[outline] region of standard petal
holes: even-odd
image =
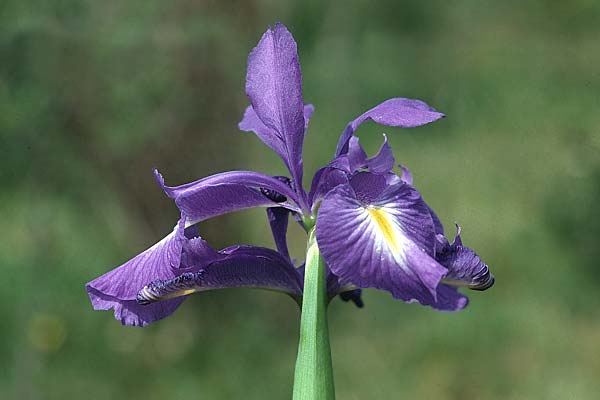
[[[272,290],[287,293],[298,300],[302,295],[302,286],[299,273],[288,260],[278,253],[270,249],[248,246],[234,246],[218,252],[218,258],[207,264],[200,257],[194,271],[185,273],[173,279],[154,281],[142,288],[139,292],[137,298],[138,303],[146,305],[158,304],[169,299],[183,297],[193,293],[218,289],[246,287]]]
[[[360,144],[358,137],[354,136],[350,138],[348,151],[347,155],[348,161],[348,173],[353,173],[359,169],[367,167],[367,155],[366,153]],[[344,157],[343,155],[339,157]]]
[[[94,309],[99,310],[114,309],[115,318],[126,325],[144,326],[151,322],[165,317],[173,312],[180,305],[181,299],[173,300],[142,309],[135,301],[137,293],[142,287],[155,280],[162,279],[170,279],[176,276],[175,270],[179,267],[184,240],[184,227],[185,219],[182,218],[171,234],[153,246],[119,267],[86,284],[86,288]]]
[[[400,179],[410,185],[413,185],[413,178],[412,174],[409,169],[405,166],[401,164],[398,164],[399,168],[401,168],[402,172]]]
[[[440,251],[436,254],[436,259],[449,270],[443,279],[442,282],[448,285],[462,287],[466,287],[473,290],[485,290],[493,286],[495,279],[488,267],[473,250],[463,245],[460,236],[460,228],[457,227],[458,231],[453,243],[442,247]]]
[[[283,24],[276,24],[274,28],[269,28],[263,35],[258,44],[249,55],[246,79],[246,92],[256,114],[263,124],[271,130],[272,134],[284,144],[282,157],[288,166],[296,187],[302,187],[302,149],[305,128],[304,105],[302,94],[302,81],[296,43],[291,34]],[[272,139],[267,144],[271,146]]]
[[[255,112],[253,106],[251,105],[246,108],[242,121],[238,125],[240,130],[248,132],[253,132],[268,146],[280,156],[290,171],[292,167],[289,162],[285,141],[283,141],[277,132],[265,125]],[[314,111],[314,105],[308,104],[304,106],[304,132],[306,133],[309,121]]]
[[[366,112],[347,125],[338,142],[335,155],[338,156],[348,151],[348,142],[358,127],[367,120],[372,120],[377,123],[382,125],[406,128],[411,128],[427,124],[445,116],[420,100],[409,99],[405,98],[393,98],[387,100],[371,109]]]
[[[371,158],[366,161],[367,167],[370,172],[378,174],[384,174],[388,173],[392,171],[395,165],[395,159],[391,148],[388,142],[387,136],[384,133],[384,141],[378,152],[375,156]]]
[[[174,199],[179,209],[187,215],[189,225],[209,218],[243,209],[255,207],[284,207],[294,211],[300,210],[297,194],[285,183],[275,178],[255,172],[247,171],[236,171],[221,173],[190,183],[175,187],[165,186],[163,177],[155,169],[155,176],[158,183],[169,196]],[[276,192],[284,196],[285,200],[280,202],[273,201],[269,196],[265,195],[266,191]]]
[[[309,195],[309,202],[312,212],[314,212],[321,199],[331,190],[341,184],[348,183],[348,176],[346,172],[339,168],[328,166],[318,169],[313,178]]]
[[[349,185],[338,186],[326,195],[320,208],[316,226],[318,244],[325,260],[335,275],[345,282],[349,282],[361,288],[372,287],[389,291],[396,297],[408,302],[415,301],[430,305],[436,303],[436,288],[447,270],[432,258],[434,249],[434,239],[433,224],[427,208],[417,191],[409,185],[403,183],[387,187],[376,199],[366,203],[361,200],[353,188]]]

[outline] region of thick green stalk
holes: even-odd
[[[309,233],[305,270],[304,290],[302,306],[299,347],[296,364],[293,395],[293,400],[335,400],[335,394],[327,318],[327,307],[328,303],[325,272],[325,265],[319,251],[313,227]]]

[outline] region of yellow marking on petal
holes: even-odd
[[[196,289],[184,289],[186,290],[181,290],[167,294],[166,296],[162,296],[161,299],[162,300],[175,298],[185,296],[196,292],[198,290]]]
[[[378,208],[368,208],[367,210],[372,219],[375,221],[379,229],[382,233],[386,242],[390,248],[394,252],[398,252],[399,248],[397,239],[396,234],[392,225],[389,220],[386,212]]]

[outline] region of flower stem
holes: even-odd
[[[301,317],[299,346],[296,364],[293,395],[293,400],[335,400],[335,394],[327,318],[327,307],[328,303],[325,272],[325,265],[319,251],[315,236],[315,230],[311,229],[309,233],[305,270],[304,291]]]

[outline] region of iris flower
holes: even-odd
[[[411,173],[403,166],[395,173],[396,162],[386,136],[379,152],[369,159],[354,133],[362,123],[369,120],[382,125],[406,128],[417,127],[441,119],[444,115],[420,100],[394,98],[377,105],[347,124],[339,139],[333,159],[315,173],[308,193],[303,186],[303,142],[314,107],[303,100],[301,72],[295,40],[283,24],[278,24],[267,30],[249,56],[246,80],[246,92],[250,102],[239,125],[240,130],[254,133],[284,161],[290,177],[275,177],[252,171],[225,172],[179,186],[167,186],[159,173],[155,171],[157,182],[179,209],[181,217],[170,234],[153,246],[119,267],[88,283],[86,288],[94,308],[100,310],[114,309],[115,318],[126,325],[144,326],[169,315],[192,293],[224,288],[249,287],[285,292],[301,303],[304,292],[304,267],[293,264],[288,251],[286,235],[290,214],[310,233],[316,235],[316,242],[326,266],[327,296],[329,300],[337,295],[362,307],[360,289],[374,288],[390,292],[393,297],[408,302],[418,302],[438,310],[453,311],[464,308],[469,300],[456,289],[462,287],[478,290],[488,289],[495,281],[488,268],[472,250],[462,244],[459,228],[452,244],[445,238],[442,223],[414,186]],[[253,207],[265,207],[277,250],[239,245],[216,251],[196,231],[196,223],[224,214]]]

